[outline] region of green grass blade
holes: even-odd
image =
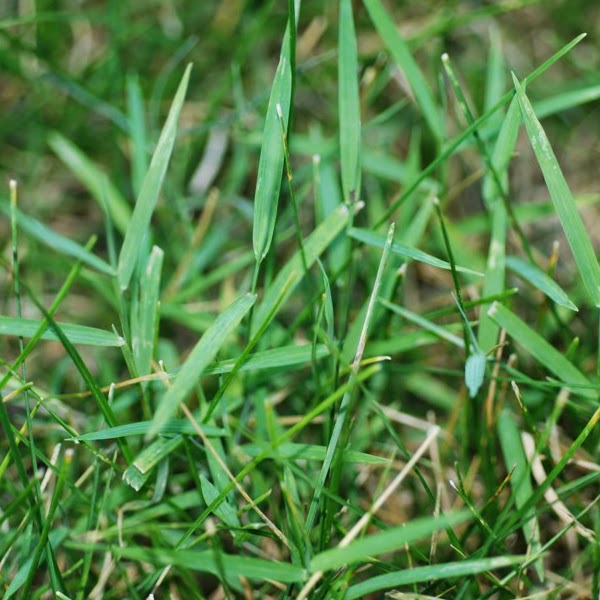
[[[351,543],[345,547],[339,547],[326,550],[314,556],[310,563],[309,569],[311,573],[336,569],[389,552],[401,549],[407,544],[427,538],[435,532],[464,522],[473,517],[468,510],[438,517],[426,517],[413,520],[399,527],[395,527],[370,535],[366,536]]]
[[[148,169],[147,150],[147,142],[143,93],[141,87],[139,77],[130,73],[127,78],[127,94],[128,116],[131,141],[132,181],[134,193],[138,196],[142,188],[144,177]]]
[[[217,318],[213,324],[205,333],[187,358],[179,372],[173,384],[165,393],[158,406],[149,435],[155,435],[166,422],[170,419],[198,382],[204,370],[214,359],[220,348],[237,326],[253,305],[256,299],[256,295],[246,294],[235,301],[221,314]]]
[[[290,57],[289,24],[282,43],[279,63],[272,86],[265,121],[257,177],[254,204],[253,246],[256,262],[260,264],[268,252],[272,241],[276,219],[284,160],[284,152],[280,121],[277,112],[277,105],[281,105],[282,120],[285,131],[288,131],[293,79]]]
[[[110,181],[106,174],[89,159],[75,144],[58,133],[54,132],[48,137],[48,144],[63,162],[83,184],[87,188],[102,210],[107,206],[110,217],[115,226],[121,233],[125,232],[130,221],[132,212],[129,204],[119,191]]]
[[[115,270],[106,262],[92,253],[91,251],[70,239],[56,232],[50,228],[44,225],[37,220],[16,209],[18,227],[32,237],[49,248],[67,256],[69,256],[78,260],[101,273],[112,276],[115,276]],[[9,216],[10,210],[8,204],[4,202],[0,202],[0,211]]]
[[[138,435],[146,435],[150,430],[152,423],[151,421],[142,421],[104,429],[97,431],[70,438],[77,441],[102,441]],[[159,435],[176,435],[180,434],[195,435],[197,431],[196,427],[186,419],[184,420],[174,420],[168,421],[158,430]],[[224,429],[209,425],[201,424],[200,427],[207,437],[225,436],[227,433]]]
[[[566,237],[570,246],[582,279],[591,301],[596,306],[600,306],[600,267],[590,240],[569,188],[543,128],[538,120],[522,86],[513,74],[513,78],[527,132],[533,149],[543,174],[546,184]]]
[[[446,270],[450,270],[452,266],[448,262],[438,258],[412,247],[395,242],[393,242],[390,251],[394,254],[432,266]],[[379,248],[383,248],[385,244],[385,237],[366,229],[356,228],[352,227],[348,232],[349,236],[363,243]],[[455,270],[472,275],[482,276],[482,273],[463,267],[457,266]]]
[[[509,410],[503,409],[498,417],[497,428],[505,465],[508,472],[515,468],[511,478],[511,487],[517,508],[521,509],[533,494],[530,470],[530,466],[526,458],[518,428],[513,415]],[[523,531],[525,539],[530,547],[530,552],[534,555],[539,554],[541,547],[539,524],[534,511],[530,510],[526,515],[527,519],[523,524]],[[544,579],[544,569],[542,561],[540,557],[534,564],[537,574],[542,582]]]
[[[140,193],[137,199],[132,218],[129,222],[119,257],[118,266],[118,281],[122,290],[127,288],[139,257],[139,253],[144,239],[148,234],[151,218],[154,211],[174,146],[179,116],[185,97],[190,76],[191,68],[191,63],[186,69],[175,96],[152,158],[149,168],[145,176]]]
[[[410,568],[373,577],[365,581],[350,587],[346,593],[345,600],[353,600],[364,598],[368,595],[389,588],[393,588],[403,585],[409,585],[417,583],[427,583],[431,581],[449,580],[459,577],[465,577],[517,564],[524,561],[525,557],[519,556],[505,556],[492,558],[469,560]]]
[[[339,133],[341,178],[344,198],[345,202],[355,202],[360,195],[361,170],[360,163],[361,135],[360,101],[358,79],[357,41],[352,11],[352,0],[341,0],[339,14],[338,56],[338,87]]]
[[[57,323],[71,343],[85,345],[111,347],[121,347],[125,343],[122,337],[113,332],[95,328],[73,324]],[[43,321],[37,320],[4,316],[0,316],[0,335],[19,336],[26,338],[32,338],[38,331]],[[41,339],[50,340],[58,340],[57,335],[51,330],[47,330],[41,335]]]
[[[536,266],[517,257],[511,256],[506,258],[506,266],[520,277],[538,289],[542,292],[557,304],[574,311],[578,311],[577,307],[570,299],[564,290],[548,275]]]
[[[526,349],[540,364],[553,373],[568,386],[574,384],[582,387],[573,387],[573,393],[598,401],[598,391],[594,390],[588,378],[578,369],[561,353],[510,310],[497,302],[494,302],[488,312],[489,316],[513,338],[516,343]]]
[[[385,10],[380,0],[362,0],[373,23],[397,65],[402,69],[413,92],[417,103],[425,119],[434,138],[440,143],[443,138],[444,128],[440,109],[435,100],[430,88],[419,67],[412,55],[406,43],[399,33],[392,19]]]

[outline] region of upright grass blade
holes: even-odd
[[[386,12],[380,0],[362,0],[373,23],[396,63],[403,71],[415,97],[417,103],[425,119],[434,138],[441,145],[444,129],[441,111],[435,100],[431,90],[427,82],[404,40],[399,33],[392,18]]]
[[[148,169],[146,132],[145,117],[143,93],[141,87],[139,77],[130,73],[127,78],[127,93],[128,115],[131,142],[132,181],[134,193],[138,196],[141,191],[145,175]]]
[[[277,112],[277,105],[281,107],[281,118],[284,130],[289,133],[289,119],[292,97],[293,79],[290,42],[290,20],[288,22],[281,49],[279,63],[272,86],[265,120],[254,201],[253,247],[257,266],[262,262],[269,250],[272,240],[275,226],[284,160],[284,152],[280,121]]]
[[[507,471],[514,469],[511,479],[512,491],[517,508],[521,509],[532,495],[533,491],[531,480],[531,470],[522,445],[520,434],[513,415],[509,410],[503,409],[498,417],[497,429]],[[530,549],[532,555],[539,555],[541,547],[539,523],[532,509],[527,514],[528,519],[523,523],[523,532]],[[534,564],[537,574],[542,582],[544,579],[544,568],[542,559],[538,558]]]
[[[538,360],[544,367],[552,372],[568,386],[573,385],[572,391],[576,394],[598,402],[598,391],[594,389],[588,378],[578,369],[561,353],[510,310],[497,302],[494,302],[488,312],[489,316],[513,338],[516,343],[522,346]]]
[[[360,164],[361,131],[360,102],[358,79],[358,67],[356,35],[352,11],[352,0],[341,0],[339,14],[338,56],[338,98],[340,155],[341,176],[344,200],[349,203],[357,200],[360,194],[361,169]]]
[[[213,324],[205,333],[185,361],[176,378],[174,383],[166,392],[160,401],[152,422],[152,426],[148,435],[156,435],[160,429],[173,415],[179,406],[186,398],[197,384],[204,370],[214,359],[220,348],[237,326],[253,305],[257,296],[253,294],[246,294],[235,301],[222,313],[217,318]]]
[[[595,306],[600,307],[600,267],[590,240],[569,188],[543,128],[537,118],[523,87],[513,73],[513,79],[523,118],[531,144],[543,174],[546,184],[566,237],[573,253],[574,258],[590,300]]]
[[[151,218],[155,208],[174,145],[177,129],[177,124],[187,89],[191,70],[191,63],[186,69],[175,96],[168,116],[162,131],[140,191],[131,220],[129,222],[119,257],[117,271],[119,285],[122,290],[127,289],[132,275],[139,258],[140,249],[144,238],[148,235]]]
[[[131,216],[131,209],[127,201],[102,170],[98,167],[72,142],[57,132],[53,132],[48,139],[48,143],[52,149],[91,193],[102,210],[106,204],[110,216],[116,228],[122,233],[126,232]]]

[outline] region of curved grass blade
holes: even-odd
[[[109,440],[137,435],[146,435],[150,430],[152,421],[143,421],[104,429],[74,437],[69,439],[77,441],[100,441]],[[168,421],[158,430],[159,435],[176,435],[180,434],[189,435],[196,435],[196,428],[187,420],[174,420]],[[227,433],[224,429],[208,425],[200,425],[203,432],[209,437],[225,436]]]
[[[254,201],[253,247],[257,266],[262,261],[268,252],[272,241],[275,226],[284,160],[284,150],[281,132],[282,127],[277,112],[277,105],[281,107],[281,120],[284,130],[288,131],[289,118],[292,94],[293,80],[290,43],[289,22],[282,44],[279,63],[272,86],[265,120]]]
[[[424,583],[474,575],[520,563],[526,559],[522,556],[506,556],[490,558],[470,560],[417,567],[402,570],[373,577],[365,581],[350,587],[346,593],[345,600],[354,600],[365,597],[370,594],[389,588],[418,583]]]
[[[543,174],[545,182],[569,244],[582,279],[591,301],[595,306],[600,307],[600,267],[590,240],[569,188],[545,133],[525,93],[524,89],[513,73],[513,79],[523,118],[531,144]]]
[[[90,192],[102,210],[107,206],[109,214],[115,226],[121,233],[125,232],[131,219],[132,211],[127,201],[102,170],[98,167],[72,142],[57,132],[52,132],[48,139],[48,143],[52,149],[64,163]]]
[[[341,0],[339,14],[338,56],[338,95],[340,157],[341,177],[344,200],[351,203],[357,200],[360,194],[361,169],[360,165],[361,133],[360,103],[358,77],[357,42],[352,10],[352,0]]]
[[[431,90],[418,65],[412,55],[406,43],[399,33],[392,18],[387,14],[380,0],[362,0],[373,23],[396,63],[402,70],[414,94],[417,103],[434,137],[440,144],[443,138],[444,127],[440,109],[437,105]]]
[[[144,179],[140,193],[137,199],[133,214],[127,228],[122,248],[119,256],[117,272],[119,284],[122,290],[127,289],[135,267],[139,258],[139,254],[143,239],[147,235],[152,215],[154,211],[172,152],[177,131],[177,124],[180,112],[183,105],[191,71],[191,63],[186,69],[175,96],[152,158],[150,166]]]
[[[536,266],[517,257],[511,256],[506,258],[506,266],[520,277],[541,291],[557,304],[574,311],[578,311],[577,307],[570,299],[564,290],[548,275]]]
[[[160,402],[153,419],[149,435],[155,435],[176,411],[178,407],[191,392],[206,368],[213,360],[222,345],[254,304],[257,295],[251,294],[246,294],[232,303],[223,313],[219,315],[213,324],[204,334],[187,358],[177,375],[173,384],[166,392]]]
[[[101,329],[73,324],[57,323],[71,343],[85,345],[111,347],[119,347],[123,346],[125,342],[123,338],[115,333]],[[0,335],[21,336],[25,338],[30,338],[36,335],[43,321],[23,318],[16,318],[5,316],[0,316]],[[41,339],[52,340],[58,340],[57,335],[51,330],[47,330],[41,335]]]

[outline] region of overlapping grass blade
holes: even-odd
[[[120,347],[125,343],[122,337],[113,332],[91,327],[74,324],[61,323],[57,323],[69,340],[74,344],[111,347]],[[38,331],[43,322],[38,320],[4,316],[0,316],[0,335],[19,336],[26,338],[32,338]],[[59,340],[54,331],[46,329],[41,335],[41,339],[50,340]]]
[[[156,205],[174,145],[177,129],[177,124],[187,89],[191,70],[191,63],[186,69],[175,96],[168,116],[160,136],[149,167],[144,179],[140,193],[137,199],[132,217],[128,224],[118,263],[118,281],[122,290],[127,288],[138,260],[142,242],[149,233],[150,221]]]
[[[314,556],[310,563],[309,569],[311,573],[335,569],[377,556],[403,548],[407,544],[424,539],[436,532],[463,523],[473,517],[469,511],[463,511],[437,517],[427,517],[415,519],[401,526],[390,529],[366,536],[351,543],[345,547],[339,547],[326,550]]]
[[[98,167],[72,142],[57,132],[53,132],[48,139],[48,143],[52,149],[89,191],[102,210],[106,207],[114,225],[121,233],[125,233],[130,221],[132,212],[129,204],[120,192],[110,181],[106,174]]]
[[[555,156],[545,132],[536,116],[523,87],[513,74],[514,83],[526,128],[533,149],[541,169],[549,192],[566,237],[571,249],[585,287],[588,293],[590,301],[596,306],[600,306],[600,268],[593,247],[575,203],[573,197]]]
[[[205,333],[187,358],[177,375],[173,384],[166,392],[160,401],[154,417],[149,435],[155,435],[166,422],[170,419],[198,382],[205,369],[214,359],[220,348],[237,326],[253,305],[257,296],[253,294],[246,294],[235,301],[222,313],[218,316],[214,323]]]
[[[361,128],[360,101],[358,81],[358,67],[356,35],[352,11],[352,0],[341,0],[339,14],[338,54],[338,98],[339,120],[340,162],[342,184],[344,200],[349,203],[357,200],[360,194],[361,170],[360,162],[361,142]]]
[[[281,107],[282,120],[285,132],[289,131],[289,117],[292,98],[293,77],[291,59],[289,22],[283,39],[278,67],[273,82],[266,114],[258,169],[254,203],[253,248],[257,264],[262,262],[269,250],[272,240],[275,227],[284,161],[284,151],[281,125],[277,112],[277,105]]]
[[[510,256],[506,258],[506,266],[520,277],[538,289],[542,292],[557,304],[574,311],[578,310],[577,306],[572,302],[566,293],[559,284],[543,271],[536,266],[517,257]]]
[[[398,31],[393,20],[385,10],[380,0],[362,0],[373,23],[397,65],[402,69],[413,92],[417,103],[425,119],[434,138],[441,144],[444,134],[444,127],[440,109],[436,102],[428,84],[406,43]]]
[[[344,600],[356,600],[385,589],[418,583],[427,583],[431,581],[451,580],[458,577],[466,577],[521,563],[526,559],[522,556],[506,556],[481,559],[468,560],[417,567],[397,571],[376,576],[348,588]]]
[[[573,385],[572,392],[597,402],[598,398],[598,391],[594,389],[588,378],[578,369],[560,352],[510,310],[497,302],[494,302],[488,312],[489,316],[513,338],[516,343],[524,348],[543,366],[555,374],[558,379],[564,382],[566,386]]]

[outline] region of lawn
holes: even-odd
[[[600,597],[600,264],[600,189],[598,181],[600,114],[600,4],[593,2],[325,0],[253,1],[33,0],[0,4],[1,117],[0,278],[0,598],[157,599],[596,598]]]

